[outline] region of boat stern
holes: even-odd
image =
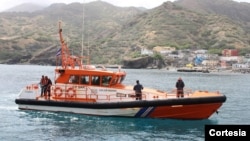
[[[28,85],[21,90],[18,95],[18,99],[37,99],[40,95],[39,91],[40,93],[40,90],[38,84],[30,84],[32,85]]]

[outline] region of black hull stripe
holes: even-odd
[[[125,108],[144,107],[166,106],[177,105],[188,105],[199,104],[218,103],[222,103],[226,101],[226,96],[222,95],[224,96],[209,97],[193,98],[182,98],[176,99],[156,100],[150,101],[142,100],[138,101],[122,102],[99,103],[95,103],[89,102],[90,103],[84,102],[86,103],[81,102],[77,102],[59,101],[54,101],[50,100],[41,101],[29,99],[16,99],[15,102],[17,104],[43,106],[51,106],[62,107],[81,108],[101,109],[106,109]]]

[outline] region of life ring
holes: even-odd
[[[73,88],[71,87],[67,89],[66,92],[66,97],[73,98],[75,95],[76,97],[76,90]]]
[[[38,85],[36,84],[32,84],[32,88],[34,89],[38,89]]]
[[[54,93],[55,97],[59,97],[62,96],[62,89],[60,87],[56,87],[54,90]]]

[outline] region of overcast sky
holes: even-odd
[[[95,0],[0,0],[0,12],[8,9],[23,3],[32,3],[45,5],[49,5],[53,3],[66,3],[66,4],[74,2],[87,3],[91,1],[97,1]],[[173,0],[101,0],[112,4],[116,6],[126,7],[131,6],[139,7],[152,8],[156,7],[162,4],[163,2],[168,1],[175,1]],[[234,1],[245,2],[249,2],[250,4],[250,0],[236,0]]]

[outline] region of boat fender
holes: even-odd
[[[54,93],[55,97],[59,97],[62,96],[62,89],[60,87],[56,87],[54,90]]]
[[[72,87],[71,87],[67,89],[66,94],[67,97],[72,98],[75,96],[76,96],[76,90]]]

